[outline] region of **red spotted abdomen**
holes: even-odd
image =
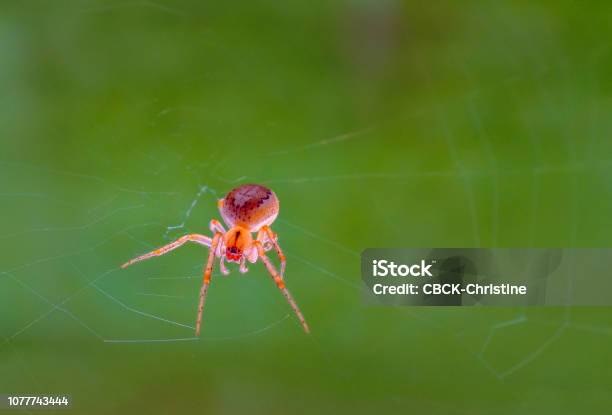
[[[228,226],[242,226],[249,229],[251,232],[259,230],[262,226],[271,224],[276,218],[279,212],[279,204],[278,199],[272,190],[264,186],[253,184],[244,184],[230,191],[220,204],[220,212],[224,220]]]

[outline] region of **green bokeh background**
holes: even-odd
[[[284,414],[288,413],[547,414],[603,413],[609,410],[612,385],[612,310],[603,308],[459,309],[365,307],[360,298],[359,254],[365,247],[607,247],[611,241],[612,105],[611,6],[606,2],[556,2],[243,1],[5,1],[0,11],[0,393],[71,394],[74,413],[159,413]],[[274,226],[288,255],[287,282],[314,332],[307,337],[259,263],[245,275],[216,276],[209,292],[203,335],[199,341],[177,341],[194,336],[192,330],[172,323],[194,325],[201,270],[207,250],[195,245],[125,270],[117,269],[122,262],[187,232],[207,233],[208,221],[217,215],[215,200],[244,181],[272,186],[281,201],[281,214]],[[140,340],[134,343],[109,343],[104,340]]]

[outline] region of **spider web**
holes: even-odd
[[[200,206],[211,218],[215,217],[210,208],[223,192],[202,181],[198,174],[192,174],[198,184],[191,197],[172,208],[171,221],[160,219],[120,227],[90,246],[47,256],[39,255],[4,269],[0,274],[5,286],[9,284],[43,304],[42,311],[33,317],[14,316],[12,324],[25,319],[11,331],[3,333],[4,346],[9,347],[21,337],[44,326],[53,314],[62,313],[85,333],[104,343],[156,343],[233,340],[245,337],[262,335],[287,323],[289,314],[246,331],[222,336],[209,336],[205,333],[201,339],[192,336],[194,325],[188,318],[180,321],[149,310],[154,302],[192,300],[184,309],[192,313],[196,291],[193,282],[199,282],[204,254],[188,270],[187,275],[150,275],[146,270],[137,290],[128,293],[104,288],[105,281],[112,277],[126,279],[131,275],[120,276],[120,268],[110,266],[100,272],[85,272],[77,263],[82,258],[94,255],[120,237],[132,242],[135,247],[126,257],[150,250],[183,234],[196,231],[207,233],[206,227],[193,218]],[[464,339],[469,323],[453,334],[454,341],[472,355],[475,363],[483,366],[499,382],[532,363],[567,332],[584,331],[610,337],[612,326],[579,323],[572,320],[572,307],[565,307],[559,320],[550,321],[532,317],[528,309],[522,308],[509,318],[490,322],[477,348]],[[26,206],[30,203],[53,204],[86,210],[89,220],[67,225],[48,225],[0,234],[0,240],[28,239],[67,233],[76,237],[106,226],[126,214],[180,195],[178,191],[148,191],[118,185],[100,176],[48,169],[33,164],[6,162],[1,163],[4,171],[12,171],[19,174],[48,175],[54,180],[66,176],[76,179],[85,186],[97,186],[96,191],[105,194],[101,203],[91,206],[79,206],[77,201],[62,199],[41,189],[24,192],[3,192],[0,196],[4,201]],[[217,178],[221,182],[233,185],[245,182],[255,181],[272,186],[290,185],[293,189],[313,183],[335,184],[339,182],[358,182],[366,180],[408,181],[455,176],[463,183],[463,191],[473,233],[473,246],[481,246],[479,213],[472,183],[473,176],[483,176],[490,180],[492,188],[493,224],[499,222],[499,178],[507,173],[498,166],[479,117],[474,96],[467,99],[473,127],[488,157],[488,170],[470,171],[463,166],[452,131],[443,115],[438,119],[454,168],[448,171],[421,171],[409,173],[361,172],[346,172],[325,176],[304,176],[273,178],[240,177],[236,179]],[[168,326],[174,326],[184,333],[183,337],[120,338],[113,334],[112,328],[119,328],[121,321],[115,321],[110,330],[104,331],[87,322],[71,306],[75,299],[89,292],[107,300],[104,307],[116,309],[119,313],[156,322],[156,332],[164,332]],[[489,352],[499,333],[530,325],[551,327],[549,335],[537,342],[519,359],[508,362],[505,368],[495,368],[489,360]],[[80,284],[67,295],[52,297],[42,292],[29,278],[34,271],[50,264],[64,264],[80,277]],[[319,244],[332,253],[358,263],[360,246],[351,247],[285,218],[287,213],[276,222],[280,235],[291,233],[308,244]],[[294,147],[289,147],[267,154],[270,158],[306,152],[347,151],[355,142],[368,143],[375,129],[369,128]],[[289,263],[300,264],[310,269],[318,284],[337,284],[348,289],[347,294],[357,296],[361,288],[357,274],[343,274],[330,270],[331,266],[287,249]],[[396,311],[423,324],[445,330],[450,329],[435,318],[435,313],[402,309]],[[544,170],[541,164],[519,173],[532,175],[534,181],[530,217],[535,222],[540,186],[538,182]],[[146,287],[147,281],[170,283],[172,288],[183,287],[188,283],[190,288],[177,295],[162,285],[154,290]],[[570,220],[571,242],[575,244],[578,222],[575,203],[572,203]],[[380,202],[374,202],[378,215],[392,234],[395,230],[392,219],[385,218]],[[564,166],[557,166],[552,172],[574,171],[577,160],[572,159]],[[143,238],[142,229],[153,228],[157,238]],[[575,175],[569,182],[571,194],[576,194],[578,183]],[[490,241],[498,242],[498,226],[493,226]],[[139,305],[132,302],[137,296],[146,298]],[[535,138],[531,137],[534,147],[538,146]],[[571,141],[566,138],[566,145],[571,148]],[[134,268],[132,275],[142,273]],[[529,245],[535,243],[533,233]],[[224,278],[216,272],[214,278]]]
[[[36,165],[3,163],[3,170],[50,175],[54,180],[68,175],[104,194],[100,204],[81,206],[74,200],[64,200],[40,189],[2,193],[3,203],[74,206],[87,212],[89,219],[64,225],[44,225],[0,234],[3,241],[64,237],[86,239],[88,247],[61,249],[50,255],[39,249],[29,257],[4,268],[0,274],[3,290],[19,297],[29,297],[28,303],[38,304],[35,314],[25,309],[4,319],[2,347],[17,358],[24,371],[37,384],[35,370],[19,346],[24,338],[38,338],[37,332],[46,333],[56,322],[51,317],[62,315],[83,335],[117,348],[121,345],[232,341],[288,330],[297,324],[292,314],[283,311],[281,298],[274,300],[276,313],[268,312],[265,317],[245,326],[232,319],[223,331],[209,320],[216,318],[213,308],[225,306],[214,299],[224,278],[216,272],[205,315],[205,329],[201,339],[193,337],[193,316],[205,253],[192,248],[170,254],[180,271],[166,265],[167,259],[152,260],[145,266],[122,271],[116,265],[128,258],[152,249],[188,232],[207,233],[206,218],[215,216],[214,203],[229,185],[253,181],[277,187],[281,193],[300,192],[299,186],[314,185],[332,189],[363,181],[387,181],[409,183],[414,181],[444,179],[454,176],[461,182],[472,234],[472,246],[482,246],[480,217],[473,184],[474,175],[490,180],[494,223],[499,222],[499,180],[505,173],[491,152],[487,171],[471,171],[463,165],[452,130],[441,118],[441,131],[454,166],[448,171],[421,171],[408,173],[370,172],[340,172],[330,175],[309,175],[305,172],[294,177],[242,177],[235,179],[204,179],[194,173],[191,183],[197,183],[186,197],[174,190],[154,191],[138,190],[111,183],[103,177],[39,169]],[[433,329],[445,334],[496,381],[502,382],[532,365],[565,336],[583,333],[600,336],[608,343],[612,334],[612,326],[574,320],[572,308],[567,307],[560,313],[553,314],[526,309],[498,311],[394,309],[396,313],[426,331]],[[296,277],[291,271],[299,267],[308,271],[308,284],[335,287],[343,296],[359,298],[361,286],[357,270],[361,245],[347,245],[337,241],[332,230],[314,226],[315,222],[301,223],[285,209],[275,225],[282,240],[290,238],[285,247],[288,263],[288,284],[299,300],[305,297],[304,290],[294,286]],[[375,130],[364,133],[349,133],[338,136],[351,139],[328,139],[277,151],[278,156],[301,152],[349,151],[353,145],[368,145]],[[405,240],[385,202],[375,199],[372,205],[381,239],[373,238],[370,246],[403,246]],[[524,327],[529,334],[535,326],[539,330],[520,355],[499,359],[500,339],[525,338]],[[46,278],[79,280],[74,286],[60,294],[48,287],[40,289],[38,274],[48,267],[65,269],[59,273],[50,273]],[[534,181],[529,217],[536,222],[542,166],[520,173],[532,176]],[[335,362],[335,353],[318,334],[316,324],[311,340],[325,359],[341,373],[344,369]],[[97,261],[91,259],[119,240],[126,249],[122,257]],[[166,203],[178,195],[179,200],[165,213],[133,221],[141,211]],[[484,146],[488,139],[472,101],[473,126]],[[101,315],[112,314],[111,320],[100,325],[82,301],[93,304]],[[148,320],[147,328],[134,334],[124,328],[124,322]],[[252,267],[245,279],[234,270],[229,278],[254,281],[253,274],[266,277],[261,268]],[[570,226],[572,243],[576,241],[578,219],[575,206],[571,206]],[[336,310],[335,321],[347,321],[355,310],[348,307],[345,311]],[[574,171],[575,159],[556,169],[552,172]],[[488,243],[497,244],[500,230],[494,226]],[[578,180],[570,179],[568,192],[577,192]],[[323,253],[311,254],[310,246],[323,247]],[[97,269],[86,266],[87,262],[98,262]],[[238,302],[229,306],[238,308],[245,303]],[[271,294],[275,294],[273,284],[268,287]],[[223,301],[237,301],[230,296]],[[457,314],[465,320],[456,322]],[[134,223],[126,225],[126,217]]]

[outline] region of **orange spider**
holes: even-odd
[[[273,191],[263,186],[254,184],[244,184],[230,191],[225,198],[217,201],[221,216],[230,229],[226,232],[221,223],[213,218],[210,222],[210,229],[214,234],[212,239],[208,236],[197,234],[188,234],[165,246],[133,259],[121,266],[125,268],[137,262],[165,254],[181,246],[187,242],[194,242],[209,247],[209,254],[203,277],[203,284],[201,289],[196,324],[196,336],[199,336],[203,310],[207,291],[209,286],[215,257],[220,257],[220,270],[226,276],[229,272],[225,265],[225,259],[240,264],[239,270],[243,273],[248,272],[246,261],[253,263],[261,259],[274,281],[289,303],[307,334],[310,330],[298,306],[285,286],[283,279],[286,266],[286,259],[278,243],[277,235],[269,228],[279,214],[279,203],[278,199]],[[274,247],[280,259],[281,268],[280,275],[265,253]],[[257,232],[256,240],[251,236],[252,232]]]

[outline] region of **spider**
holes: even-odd
[[[212,219],[209,225],[213,237],[197,234],[188,234],[162,247],[133,259],[121,266],[125,268],[137,262],[163,255],[181,246],[187,242],[193,242],[209,247],[208,259],[203,272],[203,281],[200,293],[198,311],[196,322],[196,336],[199,336],[206,295],[211,279],[215,257],[219,258],[221,272],[225,275],[230,274],[225,264],[226,259],[230,262],[238,263],[240,272],[247,273],[247,262],[254,263],[260,258],[270,275],[292,308],[306,333],[311,332],[299,308],[284,283],[284,276],[286,265],[286,259],[278,242],[278,236],[269,228],[279,214],[279,200],[273,191],[263,186],[255,184],[244,184],[232,190],[217,203],[222,218],[229,228],[228,232],[218,220]],[[280,274],[265,253],[274,248],[280,260]],[[257,232],[257,237],[253,239],[253,232]]]

